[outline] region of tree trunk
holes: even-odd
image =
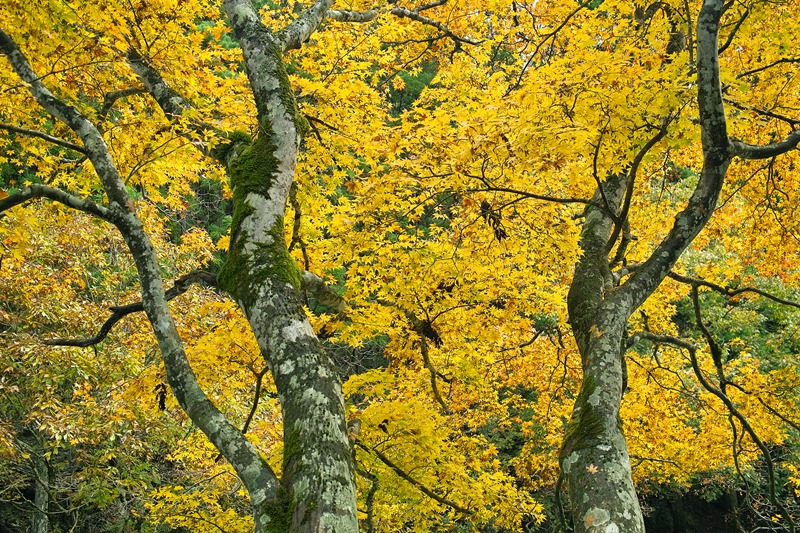
[[[301,272],[287,251],[284,235],[284,214],[290,188],[293,182],[300,141],[307,127],[305,120],[297,111],[293,92],[283,65],[283,53],[288,42],[296,41],[305,26],[290,28],[280,36],[274,36],[265,30],[249,0],[226,0],[225,6],[244,55],[246,68],[258,111],[259,130],[253,141],[232,139],[226,159],[233,193],[234,211],[228,257],[218,277],[219,284],[235,298],[247,317],[276,384],[282,409],[284,428],[284,450],[280,505],[285,509],[285,532],[358,532],[354,465],[346,428],[344,401],[337,372],[313,331],[303,309],[299,291],[302,281]]]
[[[46,460],[42,457],[37,455],[33,457],[35,473],[35,482],[34,499],[35,509],[33,517],[33,533],[50,533],[50,528],[49,506],[50,502],[49,494],[50,476],[49,467]]]
[[[631,306],[623,299],[613,297],[614,285],[608,266],[607,242],[613,225],[607,209],[618,210],[628,181],[628,176],[617,175],[609,178],[587,208],[581,239],[584,254],[576,267],[568,298],[570,322],[582,357],[583,380],[560,455],[562,473],[567,481],[575,530],[591,532],[644,532],[644,524],[631,476],[630,462],[619,418],[619,410],[624,383],[622,342]]]

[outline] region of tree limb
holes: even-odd
[[[0,213],[30,200],[38,198],[47,198],[51,200],[56,201],[74,209],[82,211],[111,222],[113,218],[111,211],[106,207],[95,203],[90,200],[73,195],[62,190],[41,184],[30,184],[20,191],[0,200]]]
[[[704,388],[719,398],[727,408],[731,416],[739,421],[742,427],[762,453],[767,469],[769,484],[769,499],[780,511],[789,526],[789,531],[794,533],[795,529],[793,521],[787,510],[777,497],[775,492],[776,484],[774,469],[774,465],[770,451],[757,434],[747,419],[736,407],[726,393],[726,385],[731,383],[724,376],[721,359],[721,349],[703,323],[701,313],[697,286],[692,286],[692,299],[695,312],[696,324],[701,331],[710,349],[717,371],[720,382],[718,388],[711,386],[703,375],[698,363],[695,350],[689,351],[693,370]]]
[[[725,98],[724,101],[733,107],[740,110],[752,112],[762,116],[775,119],[787,123],[790,127],[794,129],[800,124],[800,120],[796,119],[768,110],[741,104],[729,98]]]
[[[787,63],[800,63],[800,58],[781,58],[777,60],[767,64],[741,73],[737,75],[737,79],[755,74],[762,71],[766,70],[780,64]]]
[[[82,146],[67,141],[58,137],[52,136],[41,131],[22,128],[7,124],[0,124],[0,129],[9,131],[31,137],[39,138],[60,146],[85,154],[87,154],[86,149]]]
[[[113,91],[105,95],[103,105],[99,113],[99,117],[105,118],[118,99],[129,96],[143,94],[146,92],[144,89],[135,87],[114,91]]]
[[[467,516],[474,514],[476,512],[459,505],[443,497],[438,495],[407,473],[375,448],[371,448],[365,445],[361,441],[356,440],[355,445],[372,454],[376,457],[403,479],[407,481],[417,488],[426,495],[439,503],[449,507]]]
[[[683,252],[710,219],[716,206],[726,173],[733,156],[733,151],[728,137],[726,120],[720,84],[718,49],[717,45],[720,19],[724,6],[723,0],[706,0],[701,9],[697,24],[698,67],[697,72],[701,135],[703,151],[703,166],[700,178],[686,208],[675,216],[673,227],[649,257],[618,290],[619,298],[630,298],[630,309],[636,309],[655,289],[669,272]]]
[[[82,114],[74,107],[65,103],[54,96],[43,84],[40,77],[36,75],[27,59],[13,40],[4,30],[0,28],[0,50],[6,56],[17,75],[27,84],[27,88],[38,104],[54,117],[68,125],[82,140],[85,152],[91,161],[103,184],[110,201],[116,203],[122,207],[126,207],[129,199],[126,187],[119,174],[107,148],[105,141],[97,128]]]
[[[156,251],[139,218],[129,205],[130,197],[108,148],[98,128],[75,108],[58,99],[46,88],[12,38],[0,28],[0,50],[8,59],[14,71],[25,83],[28,90],[40,106],[54,117],[68,125],[81,139],[91,162],[102,183],[111,205],[107,208],[132,254],[140,281],[143,307],[147,314],[162,355],[169,383],[178,401],[187,414],[209,439],[229,460],[250,494],[254,509],[277,494],[279,482],[274,472],[261,458],[258,451],[219,410],[201,388],[193,372],[167,303]]]
[[[406,18],[437,29],[445,36],[458,43],[474,45],[480,44],[480,41],[458,36],[444,24],[431,18],[420,14],[421,11],[434,8],[447,2],[440,0],[419,7],[412,10],[400,7],[394,7],[387,12],[399,18]],[[327,17],[338,22],[361,23],[370,22],[374,20],[381,14],[382,10],[378,8],[365,11],[331,10],[327,12]]]
[[[731,45],[736,34],[742,25],[748,17],[750,13],[749,9],[745,8],[745,10],[741,16],[734,25],[734,26],[730,33],[729,33],[725,43],[718,48],[718,53],[721,54]]]
[[[610,253],[628,219],[628,215],[632,199],[637,171],[642,161],[648,152],[661,140],[666,136],[667,129],[673,117],[668,117],[659,129],[657,134],[649,140],[639,151],[634,158],[629,170],[626,187],[626,193],[619,214],[614,220],[614,225],[610,237],[606,246],[605,255]]]
[[[167,83],[158,71],[151,66],[135,49],[131,48],[127,54],[128,63],[142,82],[146,90],[155,100],[169,121],[173,122],[184,114],[186,110],[190,109],[192,105],[173,89]],[[194,122],[189,125],[190,129],[202,138],[206,136],[207,132],[213,131],[225,137],[210,125],[198,122]],[[208,148],[207,143],[193,139],[189,139],[192,145],[205,155],[214,158],[216,154]],[[109,101],[107,97],[105,106]],[[117,98],[125,95],[120,94]]]
[[[733,297],[745,293],[754,293],[766,298],[770,299],[778,303],[796,308],[800,308],[800,303],[782,298],[769,293],[763,290],[753,287],[746,287],[734,289],[729,287],[725,287],[699,278],[681,275],[671,271],[668,275],[671,279],[691,286],[706,287],[728,297]]]
[[[298,49],[305,43],[319,26],[325,17],[334,0],[318,0],[289,25],[277,32],[275,36],[284,54],[287,50]]]
[[[303,289],[311,293],[317,301],[321,304],[332,308],[338,312],[343,312],[347,305],[346,301],[329,287],[321,277],[308,271],[302,271],[302,285]]]
[[[746,160],[769,159],[786,153],[796,148],[800,142],[800,128],[788,135],[783,141],[762,146],[748,144],[736,139],[731,139],[731,145],[736,156]]]
[[[144,311],[142,301],[131,304],[109,308],[112,314],[103,325],[96,336],[83,340],[69,339],[52,339],[43,341],[44,345],[55,346],[88,347],[96,345],[103,341],[116,323],[129,314]],[[216,284],[214,275],[207,271],[197,270],[183,276],[174,282],[173,287],[166,291],[165,296],[168,301],[186,292],[192,284],[201,282],[214,287]]]

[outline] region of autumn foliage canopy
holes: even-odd
[[[800,161],[796,148],[800,123],[800,2],[735,0],[719,5],[718,68],[728,158],[712,202],[692,204],[705,187],[712,147],[704,102],[704,18],[716,2],[437,0],[433,2],[257,2],[257,15],[279,58],[274,79],[296,132],[296,164],[263,245],[240,244],[257,232],[251,193],[262,185],[241,181],[253,166],[277,176],[283,163],[275,119],[261,99],[251,46],[232,22],[244,0],[58,0],[31,2],[9,1],[0,8],[0,435],[0,524],[15,532],[46,522],[52,530],[143,531],[254,531],[254,491],[180,397],[141,283],[142,268],[124,235],[125,217],[136,217],[150,240],[186,359],[206,396],[248,440],[291,499],[297,441],[284,424],[288,393],[277,377],[295,368],[270,357],[282,331],[293,343],[307,319],[345,400],[337,428],[347,432],[357,518],[362,531],[535,531],[571,522],[589,532],[602,513],[569,513],[582,483],[574,475],[603,476],[605,463],[577,458],[585,440],[605,434],[586,413],[607,378],[594,376],[593,351],[612,330],[587,320],[642,279],[684,222],[675,217],[687,207],[703,221],[645,296],[619,319],[620,374],[615,419],[643,514],[665,494],[739,495],[729,519],[748,529],[767,522],[790,531],[798,514],[800,297]],[[275,276],[298,295],[300,316],[263,335],[258,326],[264,292],[244,294],[256,276]],[[43,104],[38,84],[96,128],[93,138]],[[98,138],[116,170],[125,200],[119,202],[98,164]],[[296,44],[289,37],[322,4],[317,26]],[[243,278],[234,257],[269,257]],[[584,285],[594,253],[599,253],[599,286]],[[33,84],[18,67],[23,59],[38,81]],[[607,245],[591,248],[597,227]],[[269,250],[277,242],[291,257]]]

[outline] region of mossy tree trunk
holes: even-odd
[[[246,314],[274,378],[280,399],[284,425],[284,460],[281,484],[289,517],[288,531],[306,532],[329,531],[344,532],[357,531],[356,502],[352,454],[347,436],[344,403],[338,374],[314,333],[305,315],[300,298],[301,272],[288,254],[283,231],[284,212],[295,169],[300,142],[306,127],[305,120],[299,115],[283,64],[283,52],[294,43],[303,42],[308,26],[296,25],[277,35],[270,34],[261,23],[249,0],[225,0],[225,8],[243,52],[247,73],[257,106],[259,129],[252,142],[234,141],[228,150],[227,161],[233,194],[234,210],[229,254],[217,281],[234,297]],[[313,20],[314,12],[305,15]]]
[[[630,462],[619,416],[619,410],[626,381],[624,357],[627,320],[662,282],[686,248],[703,228],[714,212],[728,167],[735,155],[748,160],[774,157],[795,148],[800,142],[800,131],[796,131],[783,141],[765,146],[753,146],[728,137],[719,76],[718,38],[721,17],[725,10],[724,0],[704,0],[696,26],[698,100],[703,153],[703,165],[698,182],[686,207],[676,215],[671,230],[647,260],[633,268],[624,268],[611,273],[610,253],[625,223],[637,167],[643,155],[667,134],[666,126],[640,151],[627,174],[611,176],[599,188],[587,208],[581,236],[582,257],[577,264],[568,299],[570,321],[582,358],[583,380],[560,454],[560,466],[567,483],[575,532],[636,533],[645,530],[631,475]]]

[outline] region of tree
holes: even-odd
[[[129,312],[144,309],[153,328],[164,362],[167,381],[184,411],[228,460],[249,492],[256,530],[353,531],[357,529],[352,447],[345,426],[344,405],[338,376],[303,312],[300,291],[304,276],[313,290],[315,277],[304,275],[288,253],[284,235],[285,208],[291,193],[299,147],[310,125],[298,111],[283,56],[308,40],[326,16],[334,20],[365,22],[375,19],[379,11],[353,12],[329,11],[332,1],[317,2],[298,16],[287,9],[275,22],[279,27],[267,27],[250,1],[224,2],[224,9],[241,51],[255,113],[250,134],[236,127],[241,121],[210,108],[197,112],[203,89],[234,88],[228,93],[210,99],[240,105],[241,83],[228,84],[232,72],[237,83],[237,60],[210,40],[219,39],[221,31],[195,31],[198,20],[217,21],[216,6],[198,3],[185,6],[138,4],[125,10],[114,4],[75,7],[65,4],[54,12],[8,6],[3,12],[3,25],[14,29],[0,33],[3,53],[24,90],[10,89],[26,109],[32,109],[41,129],[5,124],[3,128],[18,137],[48,141],[58,148],[44,151],[37,148],[24,155],[36,170],[36,183],[25,183],[2,200],[2,211],[43,197],[100,218],[119,229],[134,260],[141,289],[141,306],[116,307],[110,325]],[[256,449],[207,397],[193,372],[166,301],[195,280],[209,281],[207,276],[182,277],[174,291],[164,291],[159,257],[136,200],[154,197],[173,209],[187,177],[203,167],[171,137],[172,130],[197,150],[224,166],[229,176],[233,210],[227,255],[215,282],[236,300],[250,323],[281,399],[284,440],[281,479]],[[91,70],[98,84],[84,83],[69,73],[51,86],[15,39],[40,44],[52,30],[61,40],[33,59],[47,63],[48,54],[61,54],[66,62],[123,61],[129,71],[117,74],[101,67]],[[170,68],[195,52],[203,38],[198,64],[218,67],[185,82],[178,93],[151,64],[159,55]],[[140,112],[144,131],[161,140],[112,142],[114,127]],[[190,163],[179,167],[142,170],[162,157],[177,149]],[[444,31],[444,26],[412,10],[394,8],[390,14]],[[155,100],[167,120],[153,119],[150,105],[125,101],[145,93]],[[66,344],[90,346],[104,337],[107,328],[91,341]],[[130,165],[138,149],[149,155]],[[79,44],[73,49],[64,44],[71,38]],[[139,177],[133,189],[129,179]]]
[[[569,323],[581,354],[582,384],[560,454],[561,469],[569,487],[573,521],[577,530],[642,531],[644,526],[632,479],[619,409],[626,387],[625,351],[645,339],[686,349],[694,362],[697,348],[652,330],[675,332],[668,309],[660,309],[671,297],[655,291],[667,277],[698,288],[709,287],[702,279],[675,274],[679,259],[714,215],[723,186],[733,187],[717,226],[742,224],[742,212],[754,216],[759,201],[750,196],[753,176],[774,167],[793,168],[799,137],[796,120],[781,113],[796,102],[782,87],[796,58],[784,55],[783,33],[769,32],[776,41],[769,46],[758,36],[773,29],[787,5],[703,3],[699,12],[688,6],[661,2],[641,7],[607,1],[566,5],[513,3],[509,21],[492,20],[495,52],[482,62],[462,58],[457,67],[439,73],[438,86],[426,93],[406,117],[405,132],[393,146],[407,155],[398,165],[409,178],[392,180],[383,191],[405,195],[434,210],[445,194],[456,198],[458,216],[442,214],[456,230],[442,237],[456,243],[456,261],[470,254],[471,225],[482,218],[509,255],[516,254],[515,240],[534,248],[536,240],[511,224],[548,235],[559,244],[542,243],[529,279],[547,280],[555,250],[573,253],[570,219],[581,221],[576,270],[568,288]],[[705,380],[699,364],[692,363],[702,387],[730,409],[734,420],[734,435],[746,434],[769,462],[765,447],[724,389],[732,390],[721,352],[708,334],[703,336],[720,381],[715,385]],[[777,227],[759,218],[758,229],[776,249],[771,259],[795,249],[795,240],[766,237],[791,226],[784,211],[770,209]],[[393,299],[418,302],[434,318],[446,311],[447,303],[392,286]],[[376,222],[399,212],[371,186],[360,202],[375,196]],[[726,107],[732,108],[738,135],[768,143],[757,147],[727,135]],[[714,239],[725,250],[738,250],[735,229]],[[732,175],[727,170],[734,158],[752,162],[762,158],[771,162],[764,166],[740,165]],[[644,167],[652,177],[662,160],[663,182],[636,180]],[[739,255],[757,272],[776,272],[764,261]],[[465,85],[477,88],[467,96],[450,101],[447,93]],[[426,239],[407,238],[386,256],[396,263],[401,248]],[[451,275],[466,285],[475,282],[461,262],[462,271]],[[566,207],[521,207],[522,202],[549,202]],[[722,76],[718,50],[731,58],[734,49],[743,55],[725,61]],[[774,68],[775,87],[757,75]],[[461,289],[461,301],[475,306],[477,297]],[[534,296],[546,302],[553,295],[543,288]],[[485,261],[486,244],[471,251]],[[362,261],[391,269],[389,264],[369,258]],[[758,104],[765,99],[776,102],[766,110]],[[498,270],[511,277],[518,266]],[[704,328],[700,311],[696,312],[698,328]],[[573,205],[586,206],[582,213],[569,209]],[[788,198],[793,186],[781,185]],[[746,56],[744,68],[734,63]],[[717,283],[723,294],[734,294]],[[793,277],[793,266],[783,275]]]
[[[87,157],[100,180],[108,203],[95,202],[47,185],[31,184],[3,201],[3,211],[33,198],[45,197],[89,213],[114,225],[121,233],[136,262],[142,294],[142,304],[154,329],[171,387],[184,410],[231,463],[250,494],[256,530],[331,531],[357,531],[352,457],[345,427],[344,405],[337,376],[305,317],[299,298],[301,273],[287,252],[283,234],[283,215],[294,173],[299,143],[306,127],[298,113],[281,58],[286,50],[300,46],[318,26],[331,2],[318,2],[278,34],[266,29],[249,1],[224,4],[242,51],[257,110],[258,130],[252,139],[246,134],[231,135],[225,144],[207,152],[222,162],[229,169],[234,206],[233,228],[229,253],[219,275],[219,284],[234,297],[250,320],[282,400],[285,437],[283,474],[281,481],[241,432],[216,408],[199,386],[191,369],[167,303],[157,256],[99,126],[87,114],[50,92],[8,32],[0,33],[0,44],[8,62],[44,111],[70,128],[82,143],[55,142]],[[130,41],[125,51],[133,70],[170,119],[180,119],[188,105],[164,81]],[[76,22],[76,30],[107,38],[97,26],[84,27]]]

